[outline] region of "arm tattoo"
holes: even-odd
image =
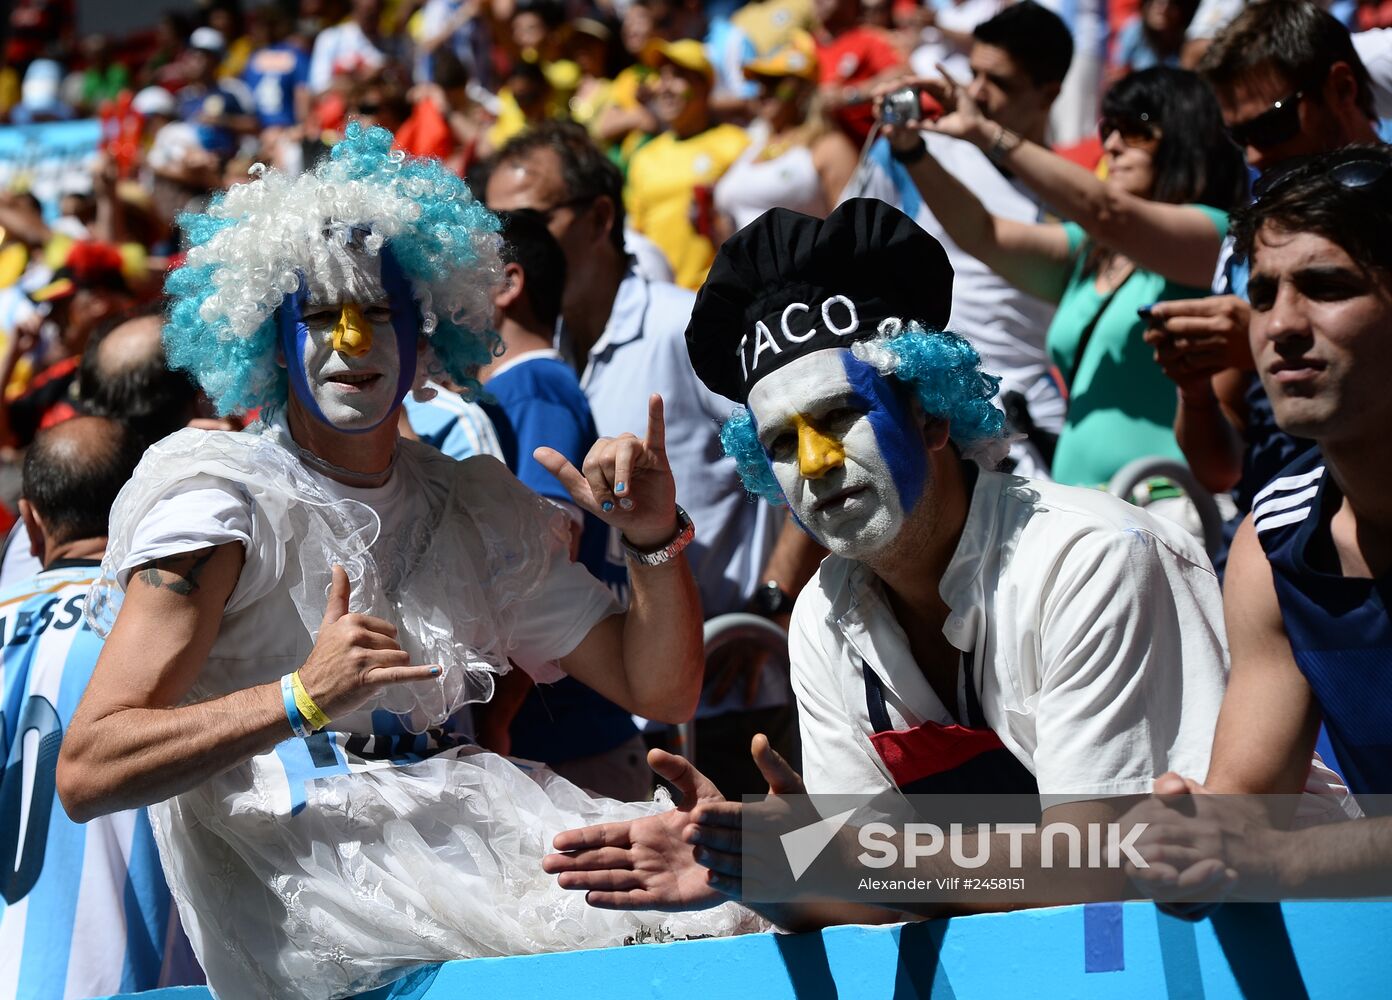
[[[198,589],[198,577],[215,552],[215,547],[156,559],[139,569],[136,575],[146,585],[155,589],[166,589],[179,596],[188,596]]]

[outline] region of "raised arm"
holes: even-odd
[[[1050,302],[1060,301],[1072,269],[1067,234],[1061,225],[1025,223],[992,215],[975,194],[940,164],[927,151],[905,166],[921,197],[955,243],[1018,288]],[[923,140],[916,127],[887,126],[885,132],[892,149],[902,153],[922,148]]]
[[[1198,208],[1150,200],[1103,181],[1090,171],[986,118],[960,84],[944,74],[943,78],[906,81],[929,90],[949,112],[935,122],[921,123],[921,127],[973,143],[1034,191],[1057,214],[1080,225],[1097,242],[1126,256],[1139,265],[1181,284],[1206,288],[1212,281],[1223,237],[1210,217]]]
[[[112,811],[146,805],[174,796],[276,745],[291,735],[278,680],[198,703],[180,705],[199,676],[221,626],[223,609],[241,573],[244,557],[242,546],[232,543],[158,559],[132,571],[123,605],[62,744],[57,773],[58,792],[70,816],[78,823]],[[312,699],[331,718],[356,708],[382,685],[430,677],[437,668],[409,665],[409,657],[396,645],[394,627],[378,618],[348,613],[348,580],[342,568],[336,567],[325,618],[313,650],[299,673]]]
[[[699,595],[685,556],[680,554],[657,566],[629,559],[630,601],[627,613],[602,619],[560,664],[567,673],[629,711],[663,722],[680,723],[692,717],[698,701],[703,670],[702,617]],[[665,452],[665,426],[661,396],[650,397],[648,429],[644,440],[629,434],[597,441],[579,471],[554,448],[538,448],[533,456],[566,487],[577,504],[622,532],[627,543],[640,550],[660,549],[678,537],[674,482]]]

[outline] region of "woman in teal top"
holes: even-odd
[[[984,114],[979,103],[1008,118],[1008,100],[994,101],[1002,73],[994,66],[966,87],[949,80],[916,80],[938,98],[947,111],[936,121],[886,129],[897,159],[906,165],[922,197],[954,241],[1018,287],[1059,305],[1045,344],[1070,400],[1051,471],[1059,482],[1101,487],[1129,460],[1156,454],[1184,461],[1172,432],[1176,403],[1175,384],[1165,377],[1142,338],[1146,327],[1136,310],[1160,300],[1208,295],[1227,227],[1227,213],[1244,198],[1247,177],[1242,154],[1226,133],[1215,98],[1194,73],[1170,68],[1149,69],[1123,78],[1105,95],[1100,129],[1107,170],[1106,180],[1022,137]],[[972,193],[927,154],[916,129],[935,130],[976,144],[1002,169],[1033,189],[1047,206],[1068,222],[1031,224],[991,216]]]

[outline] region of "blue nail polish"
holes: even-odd
[[[437,676],[441,673],[441,669],[437,666],[431,668],[430,673],[433,676]]]
[[[602,510],[605,512],[610,512],[613,510],[614,506],[613,502],[605,500],[601,505]]]
[[[628,498],[624,498],[620,500],[620,505],[623,510],[632,510],[634,506],[634,502]]]
[[[625,483],[620,482],[615,485],[615,493],[621,493],[625,491]]]

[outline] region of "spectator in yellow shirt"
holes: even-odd
[[[678,284],[694,290],[702,284],[715,255],[712,233],[713,186],[742,153],[749,141],[744,130],[731,124],[712,125],[709,102],[715,73],[700,42],[689,40],[670,42],[653,40],[643,52],[643,61],[657,71],[650,90],[649,106],[664,131],[634,154],[629,166],[625,199],[632,227],[656,243],[668,258]]]

